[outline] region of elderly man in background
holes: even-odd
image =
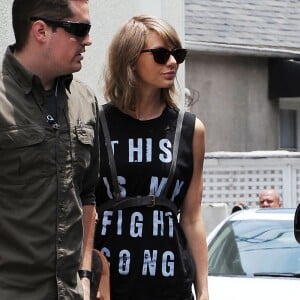
[[[281,201],[279,193],[276,190],[272,189],[268,189],[260,192],[259,197],[259,207],[262,208],[278,208],[282,206],[282,201]]]

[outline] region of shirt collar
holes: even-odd
[[[41,81],[40,81],[39,77],[35,75],[35,74],[28,70],[17,60],[13,54],[14,48],[13,44],[7,48],[3,64],[5,67],[11,74],[20,87],[23,89],[25,94],[29,94],[32,90],[34,85],[36,87],[37,82],[42,87]],[[66,89],[70,92],[70,85],[73,79],[73,74],[68,75],[60,76],[59,81],[64,85]]]

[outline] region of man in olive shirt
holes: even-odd
[[[0,72],[0,300],[20,299],[24,300],[79,299],[89,299],[91,260],[95,219],[95,205],[94,191],[99,169],[98,124],[97,102],[93,93],[83,84],[73,78],[72,73],[81,70],[82,54],[91,43],[89,35],[90,23],[88,0],[14,0],[12,12],[13,25],[16,43],[6,49]]]

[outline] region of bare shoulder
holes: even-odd
[[[195,122],[195,126],[194,139],[197,139],[204,140],[205,136],[205,130],[206,132],[205,126],[202,121],[198,118],[196,118]]]

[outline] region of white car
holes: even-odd
[[[249,209],[241,210],[229,216],[214,229],[207,238],[208,246],[209,295],[211,300],[300,300],[300,246],[297,242],[294,235],[294,221],[295,209],[289,209],[281,208],[269,209]]]

